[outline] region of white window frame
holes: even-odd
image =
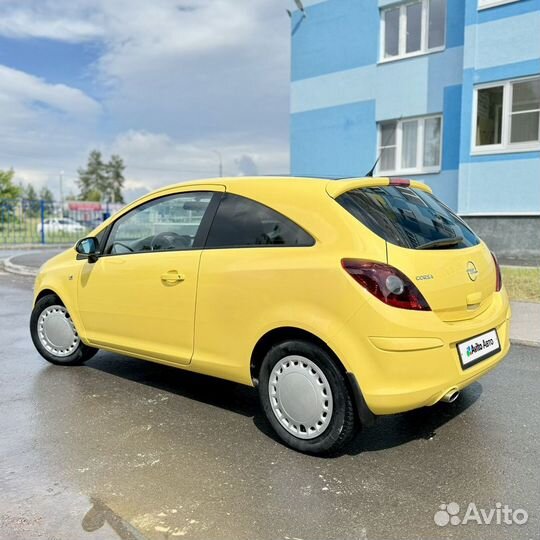
[[[430,0],[415,0],[397,4],[391,5],[380,10],[380,46],[379,63],[385,63],[407,58],[415,57],[442,51],[446,49],[447,25],[447,2],[445,2],[445,18],[443,43],[440,47],[428,48],[429,5]],[[406,29],[407,19],[406,12],[407,6],[421,2],[422,6],[421,29],[421,43],[420,50],[408,53],[406,51]],[[399,9],[399,35],[398,54],[394,56],[385,57],[385,38],[386,34],[385,19],[385,13],[394,9]]]
[[[519,0],[478,0],[478,11],[506,4],[511,3],[518,1]]]
[[[540,79],[539,75],[528,77],[487,83],[474,86],[471,138],[471,155],[478,155],[521,152],[534,151],[540,150],[540,120],[539,123],[539,141],[531,141],[514,143],[510,142],[511,131],[512,113],[513,84],[533,80]],[[497,87],[503,87],[502,120],[501,139],[501,143],[488,145],[476,145],[478,98],[478,91],[484,89]],[[532,112],[537,109],[523,112]]]
[[[432,115],[402,118],[398,120],[384,120],[379,122],[377,128],[377,152],[380,157],[381,155],[383,141],[382,136],[381,124],[392,122],[397,122],[396,133],[396,145],[395,159],[396,166],[394,170],[383,170],[380,166],[381,161],[379,160],[377,168],[377,173],[385,176],[395,176],[405,174],[436,174],[441,171],[443,146],[443,114]],[[430,120],[435,118],[440,119],[440,137],[438,165],[434,166],[423,166],[424,154],[424,146],[425,142],[424,135],[425,120]],[[417,152],[416,167],[412,168],[405,168],[401,166],[402,160],[402,151],[403,147],[402,128],[403,122],[418,121],[417,134]],[[394,146],[388,144],[384,147]]]

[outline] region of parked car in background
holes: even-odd
[[[43,228],[46,233],[80,233],[86,231],[87,229],[77,221],[70,218],[48,218],[43,221]],[[37,231],[40,235],[42,231],[42,225],[40,222],[37,226]]]
[[[293,178],[223,179],[178,184],[150,194],[127,206],[70,249],[46,262],[37,278],[30,326],[33,343],[44,358],[57,365],[79,365],[103,349],[258,387],[262,408],[278,436],[292,448],[314,454],[334,452],[349,441],[360,426],[372,423],[375,417],[455,400],[461,391],[496,366],[508,352],[510,308],[497,261],[488,248],[461,219],[434,197],[426,184],[402,179],[374,178],[334,180]]]
[[[81,225],[82,225],[89,231],[101,225],[105,219],[106,218],[100,217],[96,218],[93,218],[89,219],[81,220]]]

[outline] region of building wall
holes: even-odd
[[[294,175],[361,176],[371,168],[377,156],[377,121],[443,112],[442,161],[440,174],[420,174],[413,178],[427,182],[448,205],[464,214],[512,212],[540,213],[540,152],[471,156],[473,85],[480,82],[540,73],[540,0],[523,0],[495,8],[478,11],[477,0],[447,0],[446,46],[444,50],[416,57],[379,63],[379,8],[396,2],[388,0],[305,0],[307,18],[296,12],[292,21],[291,125],[291,170]]]
[[[540,266],[540,249],[539,232],[540,218],[536,216],[522,216],[465,216],[464,219],[475,232],[501,260],[504,265],[514,260],[519,264],[524,264]]]
[[[540,74],[540,0],[522,0],[497,7],[478,11],[476,0],[466,0],[462,111],[462,122],[460,151],[458,210],[462,215],[503,214],[540,214],[540,152],[498,153],[482,155],[472,153],[474,85]]]

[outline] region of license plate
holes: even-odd
[[[457,344],[458,351],[462,367],[464,369],[468,368],[480,362],[501,351],[500,344],[496,330],[494,329],[483,334],[479,335]]]

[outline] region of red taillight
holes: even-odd
[[[342,259],[342,267],[361,285],[373,295],[386,304],[395,307],[404,309],[430,311],[430,307],[416,286],[401,272],[392,266],[381,263],[352,259]]]
[[[496,271],[496,289],[494,289],[498,292],[501,290],[502,286],[502,276],[499,264],[495,254],[491,252],[494,262]]]
[[[389,181],[389,185],[394,186],[410,187],[410,181],[409,179],[399,178],[390,178]]]

